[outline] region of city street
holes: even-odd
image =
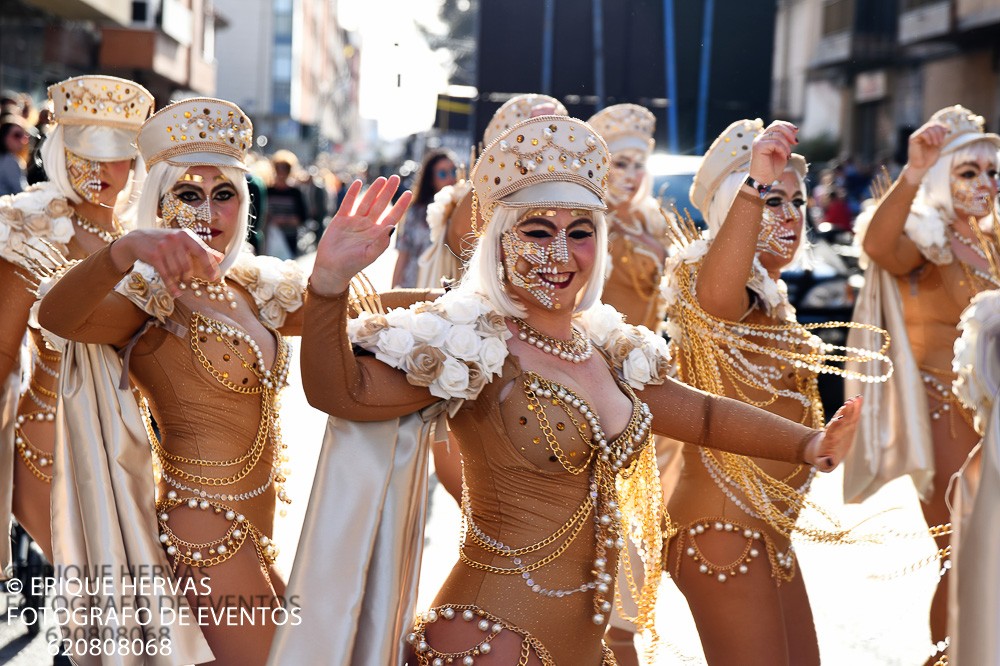
[[[885,544],[823,545],[801,542],[797,547],[814,608],[823,664],[838,666],[915,666],[922,663],[930,643],[925,619],[938,566],[926,566],[913,573],[900,575],[904,569],[933,553],[931,538],[911,538]],[[282,548],[278,563],[284,571],[290,570],[325,426],[325,416],[308,406],[300,390],[297,362],[282,400],[282,428],[290,453],[292,473],[287,489],[294,502],[282,511],[275,528],[275,538]],[[839,472],[818,479],[814,485],[813,500],[835,513],[845,525],[856,524],[867,518],[896,508],[859,530],[859,534],[872,533],[876,525],[891,522],[898,532],[918,532],[923,525],[909,481],[895,482],[862,507],[842,505]],[[459,511],[452,499],[433,479],[418,607],[428,605],[457,557]],[[659,608],[659,632],[663,639],[658,666],[704,663],[694,625],[683,598],[669,579],[664,580]],[[0,663],[16,666],[33,666],[50,663],[43,632],[34,641],[27,642],[21,622],[0,614]],[[391,249],[367,272],[378,290],[388,288],[395,257]],[[308,269],[312,259],[306,256],[300,260]]]

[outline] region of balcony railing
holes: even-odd
[[[899,43],[903,45],[947,35],[952,30],[952,0],[904,0],[899,18]]]

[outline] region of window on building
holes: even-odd
[[[276,43],[274,47],[273,72],[273,81],[290,82],[292,77],[292,51],[290,43]]]
[[[902,11],[905,12],[922,8],[929,5],[939,4],[948,0],[902,0]]]
[[[823,10],[823,35],[830,35],[843,32],[852,30],[855,5],[854,0],[827,0],[824,5]]]
[[[210,63],[215,61],[215,16],[210,12],[206,12],[204,18],[204,30],[202,44],[202,56],[205,61]]]
[[[147,23],[149,19],[149,8],[147,0],[137,0],[132,2],[132,19],[133,23]]]

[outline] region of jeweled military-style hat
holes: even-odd
[[[511,127],[485,148],[473,168],[471,176],[475,197],[487,223],[496,204],[522,208],[546,207],[603,210],[608,169],[608,149],[603,139],[586,122],[564,116],[549,115],[532,118]]]
[[[568,113],[565,107],[559,100],[547,95],[535,93],[517,95],[506,102],[497,110],[483,134],[483,146],[489,145],[505,131],[514,125],[530,118],[533,110],[537,107],[544,105],[552,105],[554,109],[551,114],[566,117]]]
[[[149,91],[135,82],[111,76],[87,75],[68,79],[48,87],[48,96],[52,100],[54,122],[61,127],[66,148],[80,157],[95,161],[114,161],[134,158],[136,154],[136,137],[140,128],[153,109],[154,99]]]
[[[991,142],[1000,150],[1000,135],[984,132],[985,125],[983,117],[975,114],[968,109],[960,105],[956,105],[939,110],[933,114],[929,121],[941,123],[948,129],[942,149],[942,153],[953,152],[964,146],[976,141],[985,140]]]
[[[726,177],[732,173],[740,171],[748,173],[751,157],[752,142],[756,136],[764,130],[763,120],[759,119],[744,119],[735,121],[714,141],[706,152],[692,182],[689,193],[689,197],[693,205],[704,214],[706,212],[714,194]],[[793,153],[789,159],[788,164],[803,179],[807,172],[807,162],[803,156]]]
[[[252,144],[253,132],[251,120],[238,106],[228,101],[211,98],[193,98],[173,103],[157,112],[143,124],[138,137],[139,150],[148,168],[159,162],[165,162],[179,166],[228,166],[246,170],[245,157]]]
[[[594,115],[587,121],[603,138],[612,154],[628,149],[638,149],[648,153],[652,151],[654,145],[655,115],[644,107],[634,104],[617,104],[605,108]]]

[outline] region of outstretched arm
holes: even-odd
[[[356,358],[347,335],[348,288],[352,277],[372,263],[388,246],[391,230],[401,217],[411,199],[409,191],[403,194],[389,212],[385,212],[399,183],[397,175],[388,179],[378,178],[360,200],[361,181],[355,181],[348,190],[343,202],[321,238],[306,300],[302,344],[302,364],[303,386],[308,400],[313,406],[334,416],[363,421],[387,419],[413,412],[436,401],[426,388],[409,385],[403,373],[371,357]]]
[[[842,460],[850,446],[860,412],[861,398],[853,398],[840,408],[825,430],[812,429],[734,399],[709,394],[668,378],[663,385],[647,386],[642,397],[649,404],[653,417],[653,430],[659,434],[700,446],[706,446],[742,455],[767,458],[778,461],[816,465],[821,471],[830,471]]]
[[[731,321],[739,321],[751,306],[745,284],[750,276],[760,234],[763,214],[763,204],[758,192],[743,183],[698,272],[697,283],[697,298],[702,308],[712,316]],[[792,153],[792,145],[797,142],[797,127],[785,121],[775,121],[753,140],[749,174],[756,182],[767,185],[780,178]]]
[[[908,161],[899,177],[885,197],[880,201],[871,221],[863,242],[863,250],[879,266],[895,275],[904,275],[924,264],[924,259],[918,248],[903,232],[915,196],[926,173],[939,158],[947,130],[940,123],[927,123],[910,135],[908,147]]]

